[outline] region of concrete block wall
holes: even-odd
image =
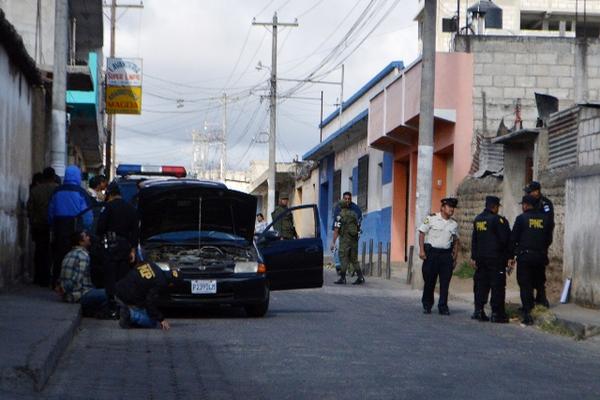
[[[600,165],[600,108],[590,107],[583,107],[580,113],[580,119],[578,139],[578,166],[585,166]]]
[[[503,117],[506,125],[510,127],[514,124],[517,99],[521,101],[521,116],[524,127],[535,127],[537,116],[535,93],[549,94],[558,97],[561,110],[574,104],[576,95],[575,84],[576,69],[575,52],[575,40],[567,38],[537,37],[472,36],[457,38],[457,51],[472,52],[474,59],[474,79],[473,94],[474,116],[474,135],[481,134],[487,137],[494,137]],[[596,57],[589,52],[588,56],[589,64],[600,63],[600,56]],[[589,81],[590,89],[600,90],[600,78],[598,82]],[[600,49],[596,40],[591,47]]]

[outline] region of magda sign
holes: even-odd
[[[141,93],[141,87],[130,87],[126,86],[120,87],[113,87],[107,86],[106,91],[106,113],[111,114],[141,114],[142,98]]]

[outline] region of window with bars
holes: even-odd
[[[357,204],[363,212],[367,212],[368,202],[368,187],[369,165],[369,157],[370,156],[366,155],[358,159],[358,187]]]

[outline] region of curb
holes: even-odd
[[[80,325],[82,317],[80,309],[75,318],[70,321],[66,322],[67,326],[62,332],[57,335],[48,334],[48,342],[43,346],[48,348],[48,351],[39,351],[38,347],[41,347],[43,343],[36,344],[27,358],[26,365],[4,368],[0,373],[0,389],[32,389],[38,392],[42,391],[56,367],[61,357],[73,339]]]
[[[563,318],[557,317],[553,314],[557,320],[555,322],[566,330],[570,331],[576,340],[583,340],[588,339],[595,336],[600,335],[600,326],[590,324],[586,324],[578,322],[570,321]]]

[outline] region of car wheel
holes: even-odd
[[[258,318],[265,316],[268,310],[269,304],[269,296],[267,292],[267,296],[266,298],[263,302],[256,304],[245,305],[244,308],[246,312],[249,317]]]

